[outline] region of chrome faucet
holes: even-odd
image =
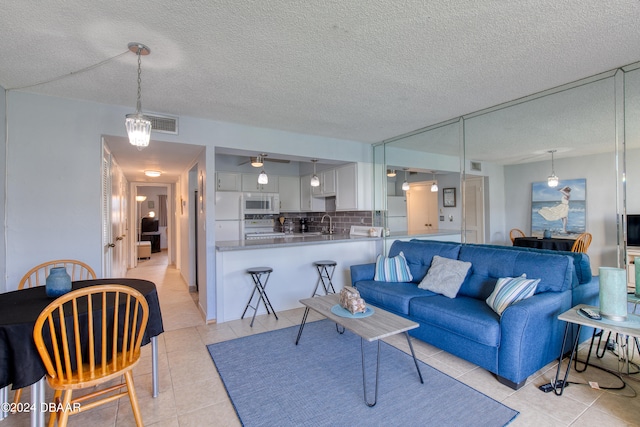
[[[329,217],[329,234],[333,234],[333,232],[332,219],[330,215],[326,214],[324,215],[323,215],[321,219],[321,223],[325,223],[324,222],[325,217]]]

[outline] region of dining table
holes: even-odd
[[[8,415],[6,411],[9,385],[14,389],[31,386],[31,400],[29,404],[21,406],[30,412],[31,426],[43,426],[46,412],[43,407],[46,370],[33,340],[33,330],[36,320],[40,314],[55,298],[47,297],[45,286],[39,286],[0,294],[0,403],[2,407],[0,414],[0,421]],[[121,284],[138,290],[145,298],[149,307],[148,323],[143,337],[142,346],[151,343],[152,373],[152,397],[157,397],[159,392],[158,375],[158,352],[157,337],[164,332],[157,290],[155,284],[148,280],[124,278],[110,278],[76,281],[72,282],[72,290],[98,285]]]
[[[519,237],[514,239],[513,246],[536,248],[537,249],[544,249],[560,251],[571,251],[572,247],[575,242],[575,239],[567,238],[549,238],[527,237]]]

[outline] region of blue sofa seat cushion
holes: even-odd
[[[473,298],[457,296],[454,300],[437,294],[431,297],[416,297],[410,301],[409,316],[427,327],[431,325],[474,341],[480,344],[492,347],[499,347],[500,341],[500,318],[484,301]]]
[[[430,296],[437,295],[432,292],[427,290],[419,289],[416,284],[403,282],[379,282],[371,280],[367,281],[360,281],[356,283],[356,287],[365,303],[384,308],[386,310],[405,316],[409,314],[409,304],[412,298],[419,296]]]
[[[389,251],[389,257],[397,256],[401,251],[403,252],[412,275],[414,283],[420,283],[425,276],[431,264],[434,255],[438,255],[445,258],[458,259],[460,244],[450,244],[442,242],[437,242],[433,241],[428,244],[422,245],[417,245],[413,242],[394,241]]]

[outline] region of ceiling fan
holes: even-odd
[[[243,165],[249,163],[254,167],[262,167],[265,161],[281,163],[290,163],[290,160],[279,159],[271,158],[267,158],[268,155],[265,153],[263,153],[255,157],[253,156],[249,157],[249,159],[241,162],[237,166]]]

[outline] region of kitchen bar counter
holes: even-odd
[[[367,240],[381,240],[381,237],[352,236],[348,234],[311,234],[294,234],[279,238],[258,239],[252,240],[228,241],[216,241],[216,251],[231,251],[253,249],[259,249],[308,245],[327,244],[341,242],[351,242]]]
[[[313,262],[321,260],[333,260],[337,262],[333,282],[336,291],[350,283],[350,265],[375,262],[377,255],[382,252],[383,239],[379,237],[351,236],[347,234],[335,234],[333,235],[294,235],[281,238],[216,242],[216,319],[218,323],[239,319],[246,304],[254,288],[252,280],[246,269],[254,267],[269,267],[273,269],[266,287],[266,292],[271,303],[276,312],[302,307],[298,300],[311,297],[318,275]],[[261,302],[258,314],[266,313],[264,306]],[[268,321],[276,321],[272,315]]]

